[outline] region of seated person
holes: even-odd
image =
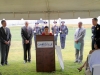
[[[88,55],[86,60],[82,66],[78,68],[76,68],[80,71],[78,72],[82,71],[83,68],[86,67],[86,71],[89,67],[88,63],[88,59],[89,61],[88,57],[91,56],[92,52],[96,50],[90,50],[89,55]]]
[[[86,61],[84,63],[81,67],[77,68],[79,71],[79,72],[82,71],[83,68],[86,67],[86,71],[89,67],[88,60],[90,59],[88,57],[91,56],[92,52],[93,52],[98,49],[94,44],[94,48],[96,48],[94,50],[90,50],[89,55],[87,57]]]
[[[49,33],[49,27],[47,26],[44,27],[44,33],[43,31],[42,35],[52,35],[52,33]]]
[[[92,75],[92,66],[98,64],[100,64],[100,40],[97,40],[94,45],[94,46],[96,50],[92,53],[90,58],[89,61],[89,68],[86,72],[86,75]]]

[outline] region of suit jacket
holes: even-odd
[[[21,28],[21,34],[23,45],[25,42],[25,40],[29,40],[29,43],[32,44],[32,36],[33,38],[32,28],[30,27],[26,28],[26,26],[25,26]]]
[[[94,29],[93,35],[95,40],[96,40],[100,39],[100,25],[98,23]]]
[[[10,29],[6,27],[6,33],[3,27],[1,27],[0,30],[0,36],[1,44],[5,44],[5,41],[11,41],[11,36]],[[9,43],[9,45],[10,45],[10,44]]]
[[[75,41],[82,42],[84,41],[85,33],[86,35],[86,29],[83,28],[82,27],[78,33],[79,28],[77,29],[76,30],[74,36]]]

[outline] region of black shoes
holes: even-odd
[[[78,61],[73,62],[76,63],[78,63]]]
[[[8,63],[5,63],[5,65],[8,65]]]
[[[27,61],[30,63],[32,61]]]
[[[1,64],[1,66],[4,66],[4,64]]]
[[[81,64],[83,62],[81,61],[76,61],[73,63],[77,63]]]
[[[8,65],[8,63],[3,64],[5,63],[1,64],[1,66]]]
[[[31,60],[26,61],[25,59],[24,62],[25,63],[29,62],[30,64]]]

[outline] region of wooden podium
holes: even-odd
[[[54,36],[50,35],[45,36],[47,35],[37,35],[36,38],[36,45],[35,43],[36,47],[36,71],[39,72],[50,72],[55,71],[55,49],[54,40]]]

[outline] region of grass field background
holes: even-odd
[[[64,63],[64,67],[65,67],[64,71],[62,71],[60,65],[58,61],[57,54],[56,57],[56,71],[52,73],[46,73],[36,72],[36,53],[34,49],[34,40],[33,42],[31,50],[32,60],[31,58],[32,62],[30,63],[28,63],[24,64],[23,61],[24,63],[23,58],[23,53],[22,40],[20,32],[21,32],[21,27],[17,26],[13,27],[8,27],[11,29],[12,39],[11,47],[9,52],[9,56],[8,59],[9,65],[5,66],[0,66],[0,71],[1,75],[84,75],[84,69],[82,72],[78,72],[77,68],[83,64],[80,64],[74,63],[75,59],[75,55],[74,42],[74,33],[77,26],[75,25],[68,25],[69,31],[68,35],[66,39],[66,48],[63,50],[62,51],[63,59]],[[91,25],[85,25],[86,31],[85,41],[84,52],[84,59],[83,63],[85,61],[86,57],[88,54],[88,53],[91,49],[91,28],[90,30]],[[58,36],[58,45],[60,45],[60,41]]]

